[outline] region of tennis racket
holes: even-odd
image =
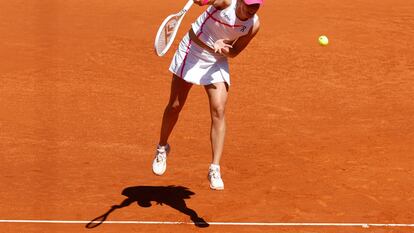
[[[156,54],[159,56],[163,56],[168,51],[172,44],[178,31],[180,24],[188,10],[190,9],[193,4],[193,0],[188,0],[188,1],[184,7],[181,11],[175,14],[170,15],[164,20],[160,26],[156,35],[154,46]]]

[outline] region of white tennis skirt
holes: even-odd
[[[173,58],[169,68],[170,71],[187,82],[199,85],[208,85],[213,83],[226,82],[229,86],[230,84],[229,68],[227,58],[221,55],[212,53],[199,46],[189,38],[189,34],[187,33],[182,40]]]

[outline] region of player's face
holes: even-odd
[[[246,20],[252,18],[260,8],[260,4],[255,4],[249,5],[245,4],[244,0],[238,0],[237,5],[236,13],[238,18],[242,20]]]

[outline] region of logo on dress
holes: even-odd
[[[222,16],[229,21],[230,21],[230,19],[229,15],[226,14],[226,12],[222,12]]]
[[[242,25],[240,30],[241,32],[245,32],[245,31],[247,27],[243,25]]]

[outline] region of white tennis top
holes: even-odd
[[[212,48],[216,40],[223,39],[232,41],[242,36],[246,35],[254,24],[258,19],[257,15],[245,21],[238,19],[236,15],[236,6],[237,0],[233,0],[230,6],[222,10],[217,9],[213,6],[208,7],[206,11],[200,15],[196,21],[192,25],[192,29],[199,39]]]

